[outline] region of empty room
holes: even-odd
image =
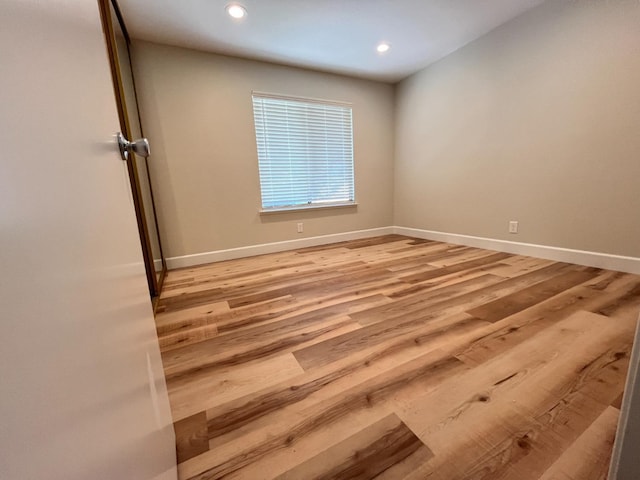
[[[0,413],[0,478],[187,480],[236,479],[393,479],[634,480],[640,479],[640,344],[640,217],[640,3],[636,0],[242,0],[71,0],[67,1],[7,0],[0,3],[0,95],[3,149],[0,171],[2,347]]]

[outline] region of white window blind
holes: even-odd
[[[260,177],[262,204],[264,210],[272,209],[354,203],[354,181],[352,123],[352,108],[348,105],[312,100],[273,96],[253,93],[253,104]]]

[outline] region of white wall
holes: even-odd
[[[394,223],[400,226],[621,255],[640,257],[640,2],[636,0],[586,1],[549,1],[506,24],[400,83],[397,90]],[[510,235],[507,231],[508,220],[519,220],[520,234]]]
[[[391,85],[318,72],[143,42],[134,41],[132,56],[144,131],[151,143],[152,153],[150,164],[164,252],[167,257],[173,257],[258,244],[388,226],[392,224],[393,174],[393,112],[394,90]],[[260,191],[251,95],[253,90],[267,92],[353,102],[355,181],[357,207],[260,216]],[[304,222],[304,234],[297,234],[296,222]]]
[[[0,479],[5,480],[53,479],[58,480],[173,480],[177,479],[174,434],[126,167],[119,156],[114,136],[119,127],[104,38],[96,1],[1,0],[0,4],[0,145],[0,320],[1,330],[0,365]]]

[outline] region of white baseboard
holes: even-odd
[[[168,258],[166,260],[168,270],[182,268],[227,260],[308,247],[366,238],[394,233],[413,237],[481,248],[515,254],[530,256],[552,260],[632,273],[640,275],[640,258],[623,256],[526,243],[419,229],[396,226],[384,227],[269,243]]]
[[[253,256],[333,243],[366,238],[394,233],[394,227],[389,226],[364,230],[355,231],[277,242],[265,244],[261,244],[215,251],[189,255],[167,258],[166,261],[168,270],[234,259]]]
[[[397,234],[438,241],[475,247],[522,255],[530,256],[552,260],[632,273],[640,275],[640,258],[623,256],[549,246],[516,242],[457,234],[395,226],[392,231]]]

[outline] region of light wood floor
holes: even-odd
[[[640,299],[640,276],[393,235],[219,263],[169,272],[158,308],[157,324],[175,424],[180,479],[428,479],[606,479]]]

